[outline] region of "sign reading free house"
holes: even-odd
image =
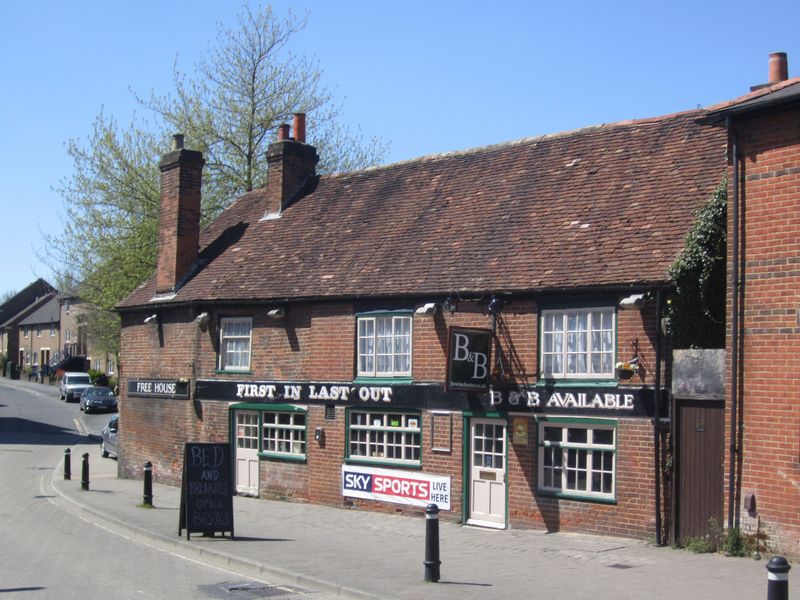
[[[450,510],[451,478],[414,472],[348,465],[342,465],[342,496],[374,500],[424,507],[430,504],[436,504],[440,510]]]
[[[447,372],[446,387],[447,391],[465,391],[470,392],[489,391],[489,377],[490,367],[489,362],[491,350],[492,334],[491,330],[457,327],[450,327],[448,339]]]
[[[181,399],[189,399],[189,388],[188,381],[174,380],[150,379],[128,379],[127,391],[129,396],[156,398]]]

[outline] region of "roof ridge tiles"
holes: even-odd
[[[462,156],[466,156],[541,142],[566,138],[595,132],[639,125],[644,125],[682,118],[691,118],[705,113],[704,109],[692,109],[658,116],[634,119],[584,126],[569,130],[526,137],[470,148],[430,154],[370,167],[361,170],[322,175],[326,178],[334,178],[345,177],[408,165],[437,161]]]

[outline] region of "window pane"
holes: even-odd
[[[567,438],[569,443],[578,443],[585,444],[587,441],[587,430],[583,428],[569,428]]]
[[[594,429],[593,432],[593,442],[596,444],[612,445],[614,442],[613,430],[609,429]]]

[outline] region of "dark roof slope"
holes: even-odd
[[[54,295],[46,302],[28,316],[19,322],[20,325],[32,325],[56,323],[60,321],[60,302],[58,296]]]
[[[284,210],[280,219],[259,221],[264,214],[263,190],[243,195],[202,233],[203,256],[208,260],[169,302],[330,298],[445,293],[453,291],[526,291],[621,286],[665,282],[667,269],[682,247],[696,210],[709,200],[726,167],[724,131],[698,124],[699,110],[666,117],[601,126],[446,155],[434,156],[348,174],[320,177],[309,192]],[[154,296],[153,277],[126,298],[119,308],[148,304]]]
[[[0,305],[0,327],[12,326],[29,311],[32,305],[42,298],[57,291],[48,282],[40,277]]]

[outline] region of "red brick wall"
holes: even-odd
[[[789,555],[800,556],[800,413],[798,403],[800,397],[800,231],[800,110],[789,111],[736,123],[743,160],[744,191],[742,229],[743,266],[741,270],[744,292],[741,300],[743,359],[740,363],[739,417],[743,426],[739,446],[741,477],[736,489],[735,510],[745,532],[767,535],[769,547]],[[758,517],[750,516],[742,507],[744,495],[756,494]],[[728,363],[731,367],[731,322],[728,318]],[[729,235],[729,277],[732,271],[732,235]],[[728,398],[726,426],[730,423],[731,402]],[[729,231],[733,231],[733,211],[729,209]],[[731,295],[729,278],[728,303],[731,316]],[[726,465],[726,487],[730,468]],[[729,397],[731,387],[729,367]]]
[[[159,251],[157,273],[157,290],[162,291],[171,291],[188,273],[198,256],[202,173],[203,161],[201,152],[185,150],[177,150],[165,155],[160,164],[162,172],[161,181],[161,205],[159,229]]]
[[[196,312],[184,309],[162,314],[160,326],[142,323],[151,311],[124,315],[121,355],[121,471],[126,476],[139,477],[145,460],[153,461],[155,480],[178,484],[184,441],[226,441],[229,435],[228,402],[130,398],[124,393],[128,378],[200,378],[307,381],[350,381],[354,378],[356,321],[353,306],[346,303],[289,306],[283,321],[268,319],[265,306],[211,309],[208,331],[201,331],[193,321]],[[652,535],[654,526],[653,431],[650,419],[620,419],[618,431],[617,504],[609,505],[537,496],[536,492],[536,420],[529,418],[528,446],[512,445],[510,429],[508,454],[509,520],[512,527],[533,527],[643,537]],[[399,505],[344,499],[341,494],[341,464],[345,454],[345,407],[336,407],[334,420],[326,419],[324,406],[310,406],[307,415],[307,463],[263,459],[260,464],[261,496],[301,499],[334,505],[351,504],[372,510],[419,511]],[[506,305],[496,322],[500,350],[493,358],[494,374],[522,383],[535,383],[537,370],[537,305],[532,300],[516,300]],[[423,471],[452,478],[451,511],[442,518],[461,518],[464,481],[462,471],[464,416],[460,411],[422,412]],[[446,369],[447,329],[450,325],[492,328],[492,317],[479,304],[461,303],[458,312],[414,316],[413,381],[443,383]],[[637,351],[645,369],[625,385],[637,385],[654,380],[654,303],[650,300],[642,311],[632,310],[618,312],[620,358],[630,359]],[[252,374],[224,374],[215,372],[219,317],[239,315],[253,316]],[[313,440],[316,427],[325,430],[324,445]]]

